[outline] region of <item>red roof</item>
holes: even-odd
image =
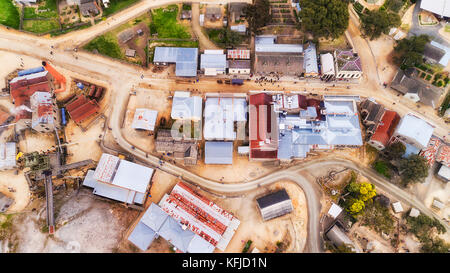
[[[100,108],[96,101],[92,100],[88,101],[83,94],[82,96],[77,97],[74,101],[66,105],[66,109],[68,112],[71,118],[77,123],[79,123],[83,121],[92,115],[98,112]]]
[[[448,145],[443,145],[440,149],[436,161],[437,161],[448,167],[450,167],[450,146]]]
[[[270,95],[263,93],[258,93],[260,94],[251,95],[249,99],[250,108],[249,109],[249,121],[250,153],[250,158],[276,158],[278,142],[277,138],[273,139],[271,137],[271,133],[272,125],[271,120],[273,113],[274,115],[272,104],[271,106],[272,98]],[[271,143],[266,143],[267,138]],[[267,109],[263,109],[265,105]]]
[[[10,85],[10,92],[11,96],[14,101],[16,107],[23,105],[30,107],[30,97],[37,91],[51,92],[51,88],[47,77],[40,77],[30,80],[22,80],[14,83]],[[28,111],[24,110],[20,110],[16,115],[16,121],[23,119],[31,119],[32,113]]]
[[[299,107],[304,110],[306,110],[306,109],[308,105],[306,96],[302,95],[298,95]]]
[[[372,135],[371,139],[372,141],[376,141],[381,143],[385,146],[387,145],[397,125],[400,120],[400,116],[394,111],[386,110],[384,114],[383,115],[382,119],[378,125],[376,130],[374,134]]]

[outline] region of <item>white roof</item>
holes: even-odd
[[[112,184],[120,187],[133,190],[141,193],[145,193],[150,182],[154,170],[150,168],[130,162],[125,160],[121,160],[113,181]]]
[[[174,119],[189,119],[200,120],[202,117],[202,98],[197,96],[190,97],[174,96],[172,106],[171,117]]]
[[[422,0],[420,7],[420,8],[445,17],[450,17],[450,0]]]
[[[5,143],[0,143],[0,170],[3,169],[11,168],[16,167],[16,143],[14,142],[9,142]]]
[[[224,54],[223,50],[204,50],[204,54],[211,54],[215,55],[220,54]]]
[[[413,115],[407,113],[401,120],[397,127],[396,132],[401,135],[415,140],[424,147],[426,147],[431,137],[434,130],[433,126],[424,120]]]
[[[446,180],[450,180],[450,168],[445,165],[442,165],[440,169],[439,170],[438,175],[442,177],[448,179]]]
[[[174,93],[174,97],[190,97],[190,92],[188,91],[175,91]]]
[[[11,80],[10,83],[14,83],[21,80],[25,79],[28,80],[45,76],[48,74],[48,71],[43,71],[41,72],[35,73],[22,76],[17,77]]]
[[[110,183],[113,177],[119,163],[120,159],[116,156],[109,154],[103,153],[99,161],[93,177],[97,180],[101,182]]]
[[[444,208],[445,204],[444,206],[444,203],[443,203],[438,200],[434,199],[432,205],[437,208],[440,209]]]
[[[250,150],[250,147],[248,146],[238,146],[238,153],[241,154],[248,154]]]
[[[328,214],[334,218],[335,218],[341,213],[343,209],[339,206],[334,203],[332,203],[332,205],[329,210],[328,213]]]
[[[157,117],[158,112],[159,111],[142,108],[138,108],[135,112],[134,118],[131,126],[135,129],[140,129],[149,130],[153,131],[154,129]]]
[[[447,47],[434,41],[431,41],[430,44],[436,47],[445,51],[445,55],[439,60],[439,63],[445,67],[447,66],[450,59],[450,49]]]
[[[321,61],[321,66],[322,74],[335,74],[334,59],[332,54],[330,53],[325,53],[327,54],[322,54],[320,55]]]
[[[414,208],[412,208],[409,215],[411,217],[416,217],[420,215],[420,211],[418,209]]]
[[[400,202],[399,201],[392,204],[395,214],[396,213],[398,213],[403,211],[403,208]]]

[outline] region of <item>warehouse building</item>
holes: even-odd
[[[14,142],[7,142],[5,143],[0,143],[0,171],[6,170],[13,169],[17,167],[16,162],[16,143]]]
[[[216,142],[208,141],[206,142],[205,143],[205,164],[232,164],[233,162],[233,142]]]
[[[176,76],[187,77],[193,77],[197,76],[198,56],[198,48],[190,48],[168,47],[156,47],[154,54],[153,61],[155,65],[167,65],[175,62],[175,70]]]
[[[292,203],[285,189],[278,191],[262,197],[257,199],[257,204],[262,216],[263,220],[265,221],[282,216],[291,212],[292,212],[293,208]]]
[[[133,129],[144,130],[154,131],[155,127],[156,119],[157,119],[158,111],[144,108],[137,108],[135,112],[134,118],[131,126]]]

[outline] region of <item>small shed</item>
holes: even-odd
[[[125,55],[128,57],[135,57],[136,55],[136,50],[130,49],[126,49]]]
[[[154,131],[156,121],[157,117],[158,111],[144,108],[138,108],[136,110],[132,124],[132,128],[135,129]]]
[[[338,217],[342,211],[343,209],[339,206],[334,203],[332,203],[332,204],[329,210],[328,209],[328,214],[334,219]]]
[[[418,217],[420,215],[420,211],[418,209],[414,208],[412,208],[409,214],[410,217]]]
[[[445,206],[445,204],[440,201],[436,199],[434,199],[432,203],[432,207],[438,210],[440,210],[444,208]]]
[[[233,142],[205,142],[205,164],[232,164],[233,162]]]
[[[403,208],[400,202],[398,201],[394,203],[392,203],[392,206],[395,213],[398,213],[403,212],[404,209]]]

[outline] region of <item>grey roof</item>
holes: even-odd
[[[98,183],[97,180],[93,179],[95,178],[93,177],[95,172],[92,170],[88,170],[88,171],[85,177],[83,182],[83,186],[92,187],[90,188],[95,188],[95,187],[97,184]]]
[[[326,234],[327,237],[337,246],[344,244],[352,246],[354,249],[354,244],[348,237],[338,226],[334,225]]]
[[[160,229],[163,224],[169,216],[166,212],[165,212],[157,205],[153,203],[152,203],[142,217],[140,221],[146,225],[150,228],[156,231]]]
[[[289,196],[286,191],[287,190],[283,189],[276,192],[269,194],[257,199],[258,206],[262,209],[273,205],[287,200],[290,200]]]
[[[423,56],[427,59],[431,60],[432,62],[439,63],[446,53],[445,50],[442,49],[435,46],[430,43],[426,43],[424,51]]]
[[[224,54],[201,54],[201,59],[200,68],[203,69],[210,68],[214,68],[225,71],[226,67],[226,63],[227,65],[226,59],[226,55]]]
[[[130,235],[129,234],[128,240],[130,241],[139,248],[143,251],[146,251],[156,237],[157,235],[155,231],[143,223],[142,222],[138,222],[138,223]]]
[[[319,73],[318,69],[317,58],[316,48],[314,43],[309,43],[309,45],[304,52],[304,72],[307,73]]]
[[[2,213],[6,211],[7,211],[10,206],[14,201],[14,200],[8,197],[2,193],[0,193],[0,212]]]
[[[177,248],[183,252],[187,252],[189,245],[195,234],[191,231],[189,229],[183,230],[179,222],[178,222],[170,216],[163,224],[159,232],[160,235]]]
[[[228,60],[228,68],[233,69],[250,69],[251,67],[251,61],[249,60]]]
[[[169,47],[156,47],[155,49],[153,61],[155,63],[176,63],[176,76],[181,76],[192,77],[197,75],[198,49],[199,48],[191,48]]]
[[[233,142],[205,142],[205,164],[232,164],[233,162]]]
[[[93,193],[107,198],[122,202],[125,202],[131,204],[133,203],[134,196],[136,192],[126,189],[108,184],[102,182],[98,182],[95,187]]]
[[[188,247],[187,250],[188,253],[210,253],[214,251],[214,246],[209,243],[201,237],[198,235],[196,233],[190,242]]]
[[[0,143],[0,170],[9,169],[16,167],[16,143],[14,142],[7,142],[5,143]]]

